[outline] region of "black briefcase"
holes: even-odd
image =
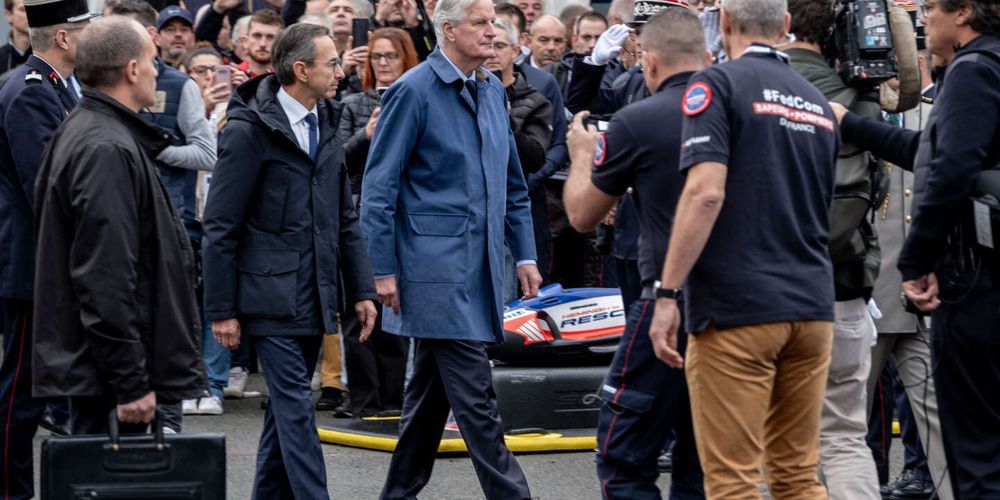
[[[163,436],[162,415],[157,411],[153,434],[119,436],[115,410],[111,411],[109,436],[99,435],[64,436],[48,438],[42,443],[41,460],[41,500],[101,499],[133,499],[154,500],[193,499],[222,500],[226,498],[225,437],[217,433],[179,434]]]

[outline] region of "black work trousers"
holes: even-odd
[[[402,406],[403,391],[409,342],[408,338],[381,331],[382,305],[376,305],[379,316],[375,322],[375,326],[371,335],[365,343],[360,342],[361,325],[352,309],[343,315],[344,346],[351,406],[355,416],[362,417],[372,416],[384,410],[400,410]]]
[[[972,291],[964,298],[954,303],[946,302],[957,294],[942,290],[942,299],[946,301],[932,314],[932,338],[934,373],[945,452],[952,486],[957,500],[973,499],[1000,498],[1000,391],[997,386],[1000,379],[1000,287],[995,279],[992,289]]]

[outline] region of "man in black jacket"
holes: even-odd
[[[38,247],[35,281],[34,395],[38,397],[70,396],[70,430],[75,434],[106,433],[109,411],[116,409],[118,419],[128,424],[146,424],[153,419],[156,402],[175,402],[200,394],[206,387],[200,351],[200,329],[193,284],[193,256],[184,231],[159,182],[152,158],[169,143],[166,133],[138,117],[137,111],[156,102],[156,49],[145,30],[134,20],[113,16],[85,28],[78,43],[77,75],[85,87],[84,98],[52,139],[42,161],[35,192]],[[141,430],[145,425],[130,425],[128,430]]]
[[[505,20],[497,19],[494,23],[494,30],[497,35],[493,42],[496,57],[487,60],[485,65],[500,78],[505,88],[510,108],[509,113],[511,127],[517,147],[518,154],[525,178],[538,171],[544,166],[547,152],[552,136],[552,104],[534,87],[527,80],[521,66],[515,65],[514,61],[520,50],[517,42],[520,37],[517,29]],[[538,266],[542,271],[548,268],[550,237],[545,187],[539,184],[529,190]],[[516,280],[510,277],[504,297],[507,302],[515,298]]]
[[[337,333],[338,285],[341,275],[348,299],[363,326],[361,340],[368,338],[376,317],[374,281],[351,196],[342,143],[336,136],[341,104],[331,100],[343,75],[334,42],[326,27],[298,23],[284,31],[274,43],[272,60],[276,73],[255,78],[238,87],[228,107],[228,123],[219,141],[219,156],[204,218],[205,313],[215,336],[224,347],[235,349],[244,334],[256,349],[270,394],[258,454],[254,498],[328,498],[322,450],[316,430],[310,382],[324,333]]]

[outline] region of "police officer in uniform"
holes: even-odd
[[[658,474],[657,457],[672,431],[678,436],[673,455],[672,498],[704,498],[703,479],[694,443],[687,387],[683,371],[668,366],[655,357],[648,331],[676,203],[685,182],[678,169],[682,118],[681,101],[689,78],[708,62],[700,23],[696,15],[686,8],[671,8],[658,13],[649,20],[642,32],[644,79],[653,96],[619,110],[600,136],[593,128],[586,130],[582,122],[586,112],[577,115],[568,139],[573,166],[563,194],[571,223],[581,232],[591,230],[631,186],[639,221],[639,268],[644,289],[640,299],[630,307],[627,328],[599,394],[605,403],[599,416],[597,468],[603,498],[661,498],[655,483]],[[681,351],[687,340],[681,333]]]
[[[31,357],[32,308],[35,252],[33,189],[42,153],[52,135],[76,104],[76,95],[66,84],[74,66],[76,38],[92,17],[84,0],[64,0],[54,1],[25,0],[25,9],[32,37],[33,54],[0,90],[0,297],[3,303],[4,332],[8,332],[0,376],[0,446],[5,452],[1,458],[0,497],[7,499],[32,497],[33,491],[32,466],[32,441],[45,407],[45,402],[31,398]]]
[[[950,63],[938,83],[934,107],[923,132],[900,129],[859,117],[834,106],[841,117],[843,137],[915,173],[913,219],[897,264],[902,276],[904,293],[915,308],[931,314],[933,369],[944,445],[954,498],[1000,498],[1000,433],[1000,392],[995,389],[1000,376],[1000,341],[997,336],[1000,319],[1000,257],[995,230],[988,229],[989,207],[980,208],[978,223],[972,197],[982,171],[993,169],[1000,163],[1000,21],[1000,3],[985,0],[943,0],[921,4],[921,17],[926,29],[926,43],[932,54]]]

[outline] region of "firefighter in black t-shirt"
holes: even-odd
[[[771,494],[777,498],[827,498],[826,490],[817,478],[820,416],[833,336],[834,290],[829,247],[829,218],[839,140],[835,118],[823,94],[788,66],[787,57],[772,46],[786,40],[789,21],[785,0],[727,0],[721,8],[720,25],[724,46],[732,61],[704,69],[691,78],[682,103],[684,115],[680,165],[686,179],[673,224],[661,287],[668,296],[683,285],[686,327],[689,333],[686,358],[677,351],[676,338],[680,317],[676,299],[658,298],[649,331],[658,357],[674,367],[686,367],[696,440],[709,498],[759,497],[762,464]]]
[[[590,231],[631,187],[639,224],[639,267],[644,293],[629,309],[627,328],[599,394],[604,401],[599,418],[597,468],[604,498],[661,498],[655,482],[658,474],[657,457],[671,432],[676,433],[670,498],[704,498],[703,479],[694,443],[684,371],[670,367],[656,358],[648,333],[657,284],[667,246],[673,215],[684,181],[678,169],[682,118],[681,100],[689,78],[707,62],[701,26],[696,15],[684,8],[662,11],[643,26],[642,38],[645,81],[652,95],[617,112],[603,133],[585,130],[582,121],[587,112],[578,114],[568,137],[572,162],[571,173],[564,189],[564,199],[570,221],[578,231]]]

